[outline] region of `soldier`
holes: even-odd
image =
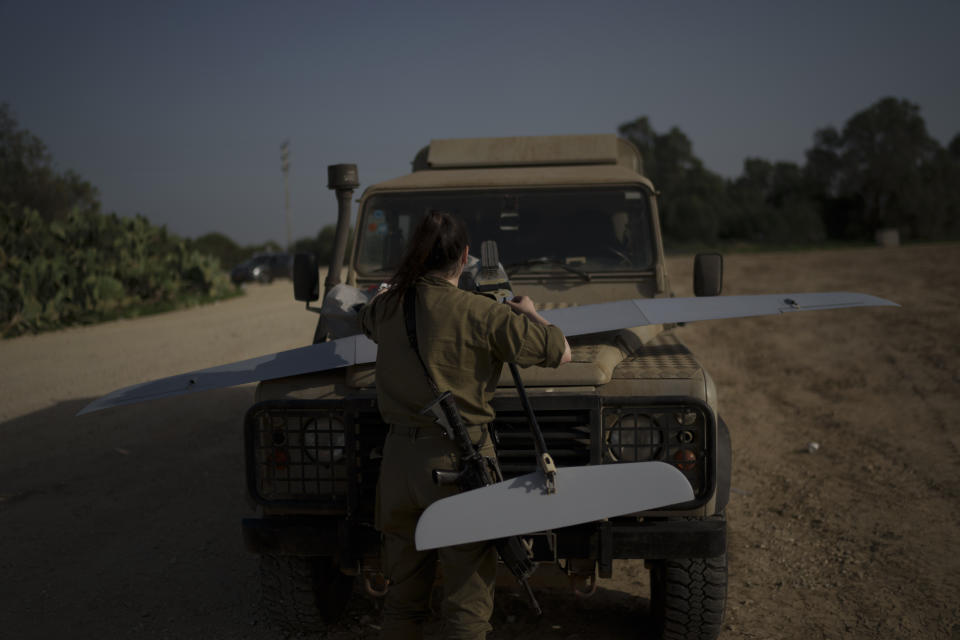
[[[462,221],[446,212],[430,211],[418,225],[388,289],[360,311],[360,323],[365,334],[378,343],[376,374],[379,411],[390,429],[385,445],[377,496],[376,526],[383,534],[382,567],[390,585],[384,605],[382,639],[421,639],[423,624],[429,616],[429,603],[438,559],[443,571],[444,596],[441,611],[446,639],[483,639],[489,631],[497,560],[496,550],[488,541],[421,552],[414,548],[414,532],[419,515],[433,502],[458,492],[453,485],[435,485],[431,475],[433,469],[459,471],[458,448],[436,423],[419,412],[434,400],[433,390],[407,338],[402,302],[407,291],[416,286],[415,324],[422,358],[438,389],[452,391],[470,435],[485,457],[495,455],[486,426],[494,417],[491,401],[504,362],[555,367],[570,360],[570,347],[561,331],[539,316],[530,297],[520,296],[505,305],[456,287],[469,253],[467,231]]]

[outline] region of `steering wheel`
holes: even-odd
[[[612,247],[608,247],[608,250],[615,255],[620,259],[618,266],[632,266],[632,260],[629,255],[625,253],[619,249]]]

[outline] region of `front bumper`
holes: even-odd
[[[724,520],[712,518],[646,520],[638,522],[618,520],[590,523],[556,531],[557,556],[561,558],[592,558],[602,561],[607,558],[628,559],[676,559],[696,557],[716,557],[722,555],[726,548],[726,524]]]
[[[532,536],[545,541],[536,545],[536,559],[542,561],[569,558],[595,559],[602,565],[613,559],[675,559],[697,557],[716,557],[723,554],[726,548],[726,522],[717,518],[686,518],[638,521],[627,519],[589,523]],[[244,519],[241,523],[246,548],[252,553],[328,557],[338,557],[342,560],[376,554],[379,550],[379,534],[372,527],[350,524],[342,519],[299,517]]]

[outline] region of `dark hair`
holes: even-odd
[[[460,219],[445,211],[430,210],[416,227],[409,241],[403,258],[396,272],[389,282],[391,287],[384,295],[389,297],[392,304],[399,304],[405,294],[416,282],[419,278],[429,272],[438,271],[451,274],[455,272],[459,261],[469,243],[468,233],[465,225]]]

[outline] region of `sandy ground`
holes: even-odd
[[[842,290],[861,291],[893,299],[904,308],[846,310],[688,325],[679,334],[718,382],[722,413],[731,429],[734,446],[733,491],[729,508],[730,584],[724,638],[960,638],[960,428],[960,245],[933,245],[920,247],[728,256],[724,294]],[[243,550],[238,520],[255,513],[244,498],[241,419],[254,394],[252,385],[120,408],[77,418],[73,415],[94,397],[128,384],[307,344],[316,318],[293,300],[289,281],[251,287],[246,297],[195,309],[0,342],[0,638],[282,638],[258,614],[257,559]],[[546,617],[532,621],[518,599],[499,595],[493,638],[646,638],[647,587],[642,562],[620,562],[592,599],[579,600],[564,590],[541,591]],[[358,597],[342,624],[327,634],[332,638],[373,638],[377,621],[375,603]],[[668,264],[678,295],[690,295],[692,258],[683,257]],[[808,442],[820,443],[817,453],[807,453]]]

